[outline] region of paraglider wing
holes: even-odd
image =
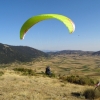
[[[70,19],[67,17],[62,15],[56,14],[42,14],[40,15],[34,16],[28,19],[22,26],[20,30],[20,39],[24,39],[24,37],[26,33],[32,26],[41,21],[54,18],[59,20],[65,24],[65,25],[68,29],[70,33],[73,33],[75,30],[75,26],[71,19]]]

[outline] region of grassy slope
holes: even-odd
[[[73,84],[67,83],[63,83],[61,82],[57,79],[52,79],[47,77],[35,76],[31,77],[25,76],[21,76],[16,74],[12,71],[8,71],[10,70],[6,71],[5,70],[5,75],[1,76],[0,79],[0,100],[64,100],[62,99],[67,100],[84,100],[84,99],[73,97],[75,96],[71,96],[71,92],[81,92],[86,88],[90,88],[92,87],[86,86],[75,85]]]
[[[89,88],[93,88],[95,87],[77,85],[73,84],[60,82],[60,80],[46,77],[40,76],[42,75],[36,76],[31,76],[33,77],[26,76],[22,76],[14,72],[12,69],[13,68],[19,67],[30,68],[37,71],[38,72],[44,71],[46,66],[49,65],[51,66],[52,72],[53,70],[56,74],[60,74],[59,73],[63,75],[64,74],[68,75],[70,74],[89,75],[93,75],[91,76],[100,79],[99,74],[98,74],[100,69],[99,67],[100,57],[95,56],[95,57],[90,56],[86,56],[80,57],[82,56],[77,56],[75,57],[74,55],[70,56],[71,55],[67,56],[53,57],[49,59],[39,59],[34,62],[28,63],[20,63],[22,64],[14,63],[10,65],[0,65],[3,67],[5,66],[5,68],[2,68],[0,70],[2,70],[5,74],[2,76],[0,76],[0,100],[86,100],[83,98],[78,98],[74,96],[71,95],[72,92],[82,92],[86,89]]]

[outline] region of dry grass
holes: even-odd
[[[78,85],[67,83],[61,82],[59,79],[55,78],[44,77],[40,75],[36,76],[22,76],[11,69],[16,68],[20,68],[24,67],[25,68],[29,68],[34,70],[37,72],[39,72],[44,71],[46,66],[49,65],[50,65],[51,69],[57,74],[61,74],[70,75],[74,74],[83,75],[88,75],[88,76],[92,75],[93,78],[97,78],[100,79],[99,74],[98,74],[100,70],[100,57],[82,56],[68,55],[63,56],[61,55],[59,56],[53,57],[49,59],[42,58],[30,63],[20,63],[22,64],[15,63],[7,65],[0,65],[1,67],[0,71],[3,71],[5,74],[2,76],[0,76],[0,100],[85,100],[84,97],[76,97],[71,95],[72,92],[76,92],[81,93],[86,89],[89,88],[93,88],[95,87],[87,86]],[[3,68],[4,67],[6,68]]]
[[[21,76],[16,74],[12,71],[9,71],[9,70],[5,72],[5,75],[1,76],[0,79],[0,100],[81,100],[81,98],[78,98],[71,96],[71,92],[81,92],[86,88],[88,87],[86,86],[75,85],[73,84],[67,83],[63,83],[61,82],[57,79],[52,79],[47,77],[35,76],[30,77],[26,76]],[[89,86],[88,88],[90,88]]]

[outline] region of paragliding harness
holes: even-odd
[[[47,75],[51,75],[50,67],[48,65],[46,68],[45,74]]]

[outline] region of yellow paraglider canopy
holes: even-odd
[[[40,15],[34,16],[28,19],[23,25],[20,30],[20,39],[24,39],[24,37],[26,33],[32,26],[41,21],[54,18],[59,20],[65,24],[65,25],[68,29],[70,33],[73,33],[75,30],[75,26],[72,20],[65,16],[58,14],[42,14]]]

